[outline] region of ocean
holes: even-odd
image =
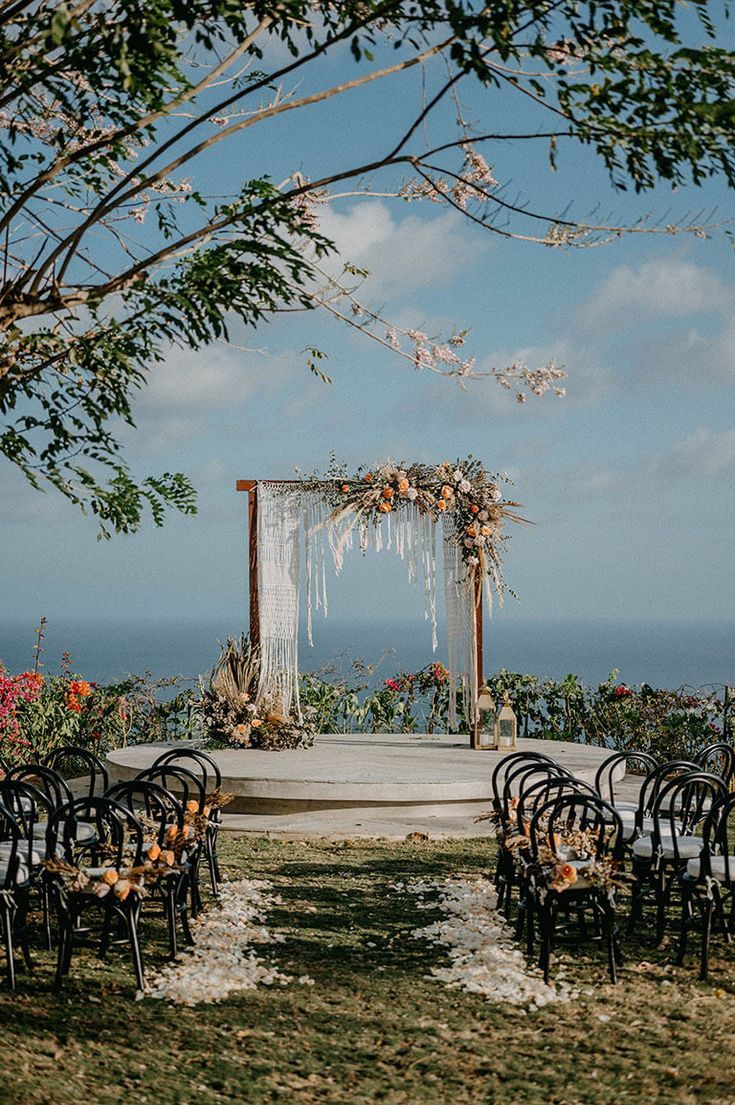
[[[488,674],[503,668],[557,678],[573,672],[590,684],[603,680],[613,668],[619,669],[621,679],[634,685],[644,681],[660,687],[735,685],[735,625],[729,622],[710,625],[577,623],[531,622],[498,617],[485,630],[485,666]],[[149,622],[102,619],[98,621],[53,621],[47,629],[42,660],[46,671],[58,671],[63,650],[70,652],[74,671],[88,679],[110,683],[131,673],[194,678],[210,669],[218,654],[218,643],[246,628],[236,618],[195,621]],[[363,622],[315,619],[314,648],[309,647],[303,635],[300,644],[300,669],[314,671],[336,664],[345,671],[354,659],[374,666],[376,683],[398,671],[414,671],[435,659],[446,661],[440,626],[438,651],[433,655],[428,623]],[[0,628],[0,658],[10,671],[25,670],[33,665],[33,622],[5,622]]]

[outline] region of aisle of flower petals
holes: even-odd
[[[491,1003],[507,1003],[531,1012],[553,1002],[566,1002],[578,995],[558,974],[554,985],[546,985],[537,970],[530,967],[514,940],[512,930],[497,911],[497,900],[494,886],[487,879],[467,880],[457,879],[443,881],[396,883],[392,889],[417,896],[418,909],[443,911],[442,918],[412,933],[413,937],[447,949],[450,965],[433,967],[429,976],[451,987],[482,995]]]
[[[190,1006],[223,1001],[235,990],[253,990],[259,985],[286,985],[294,980],[265,962],[256,953],[252,945],[265,945],[283,942],[285,937],[268,929],[265,924],[267,910],[280,902],[268,883],[260,880],[242,879],[222,885],[219,905],[207,909],[191,924],[195,944],[181,952],[175,962],[167,965],[148,981],[145,996]],[[304,978],[297,980],[302,983],[311,981]]]

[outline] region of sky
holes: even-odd
[[[237,478],[285,478],[328,466],[331,451],[351,468],[385,459],[437,462],[472,454],[513,480],[511,491],[535,525],[514,528],[506,557],[505,579],[518,595],[496,616],[520,622],[717,623],[731,620],[735,599],[732,551],[735,541],[735,337],[733,249],[724,224],[707,240],[685,235],[633,235],[593,249],[563,251],[493,236],[438,205],[357,196],[321,210],[322,230],[336,242],[342,258],[371,271],[359,296],[391,318],[435,332],[468,326],[467,348],[482,367],[501,366],[520,356],[534,368],[552,356],[568,370],[567,397],[531,397],[523,407],[491,380],[469,382],[467,389],[411,366],[358,333],[317,314],[280,315],[253,333],[233,326],[232,343],[193,352],[172,350],[135,403],[136,429],[121,429],[128,461],[137,473],[185,470],[199,490],[199,513],[192,518],[169,515],[163,530],[147,524],[139,534],[98,542],[95,523],[54,493],[35,493],[7,462],[0,469],[1,622],[83,619],[185,621],[218,617],[233,632],[247,625],[246,496],[235,492]],[[192,174],[196,187],[223,187],[266,167],[276,179],[297,169],[310,176],[383,149],[422,99],[421,76],[417,73],[290,116],[232,147],[222,144],[195,165]],[[535,143],[497,143],[483,149],[498,179],[549,209],[568,203],[582,218],[595,207],[621,221],[650,212],[672,222],[694,208],[716,208],[715,223],[733,217],[732,195],[718,182],[674,194],[667,186],[640,197],[615,192],[591,150],[562,149],[556,174],[549,169],[545,147]],[[422,616],[422,602],[392,555],[354,555],[331,589],[331,618],[412,621]],[[510,128],[524,121],[525,107],[471,89],[463,100],[464,113],[482,127],[491,119]],[[329,386],[307,371],[303,350],[312,344],[328,351]],[[339,58],[314,78],[315,87],[351,72],[349,59]],[[427,135],[433,142],[446,134],[446,119]]]

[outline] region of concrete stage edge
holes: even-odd
[[[225,812],[225,828],[233,831],[292,837],[402,837],[412,831],[422,831],[434,836],[482,836],[488,834],[488,822],[475,822],[476,817],[490,810],[492,771],[505,752],[470,750],[467,737],[442,734],[320,734],[310,749],[276,752],[247,749],[223,749],[210,752],[222,770],[222,791],[236,796]],[[597,768],[610,754],[608,750],[573,743],[529,739],[519,741],[519,749],[546,753],[581,779],[592,784]],[[110,753],[106,759],[111,781],[127,781],[149,765],[171,744],[156,743],[128,747]]]

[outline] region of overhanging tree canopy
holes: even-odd
[[[659,180],[700,184],[716,174],[733,183],[735,56],[717,44],[708,0],[694,0],[686,13],[677,0],[615,0],[482,3],[470,0],[232,3],[228,0],[6,1],[0,4],[0,225],[0,410],[6,417],[0,451],[37,486],[48,483],[101,518],[104,532],[136,530],[147,503],[160,524],[166,505],[194,511],[193,488],[181,473],[137,481],[125,466],[112,428],[117,417],[132,422],[132,401],[171,343],[196,349],[226,336],[232,318],[251,326],[281,310],[322,308],[417,365],[464,380],[477,374],[474,359],[451,340],[400,329],[356,297],[354,267],[336,276],[322,264],[332,245],[318,228],[319,205],[349,195],[374,193],[447,204],[490,233],[565,248],[609,240],[627,232],[707,234],[706,218],[692,216],[680,227],[579,220],[510,192],[498,161],[510,142],[530,143],[554,163],[571,141],[596,151],[618,188],[649,189]],[[386,130],[383,149],[368,160],[310,172],[311,150],[293,150],[293,171],[280,181],[261,165],[229,195],[220,194],[209,156],[214,149],[298,112],[378,86],[420,68],[425,74],[425,94],[411,119]],[[473,127],[463,120],[457,93],[470,80],[492,93],[517,97],[533,111],[528,128],[518,133],[498,123],[496,111]],[[554,370],[512,365],[489,370],[503,384],[541,393],[559,382]],[[331,84],[329,62],[347,46],[355,62],[354,75]],[[309,364],[319,374],[322,351],[312,350]]]

